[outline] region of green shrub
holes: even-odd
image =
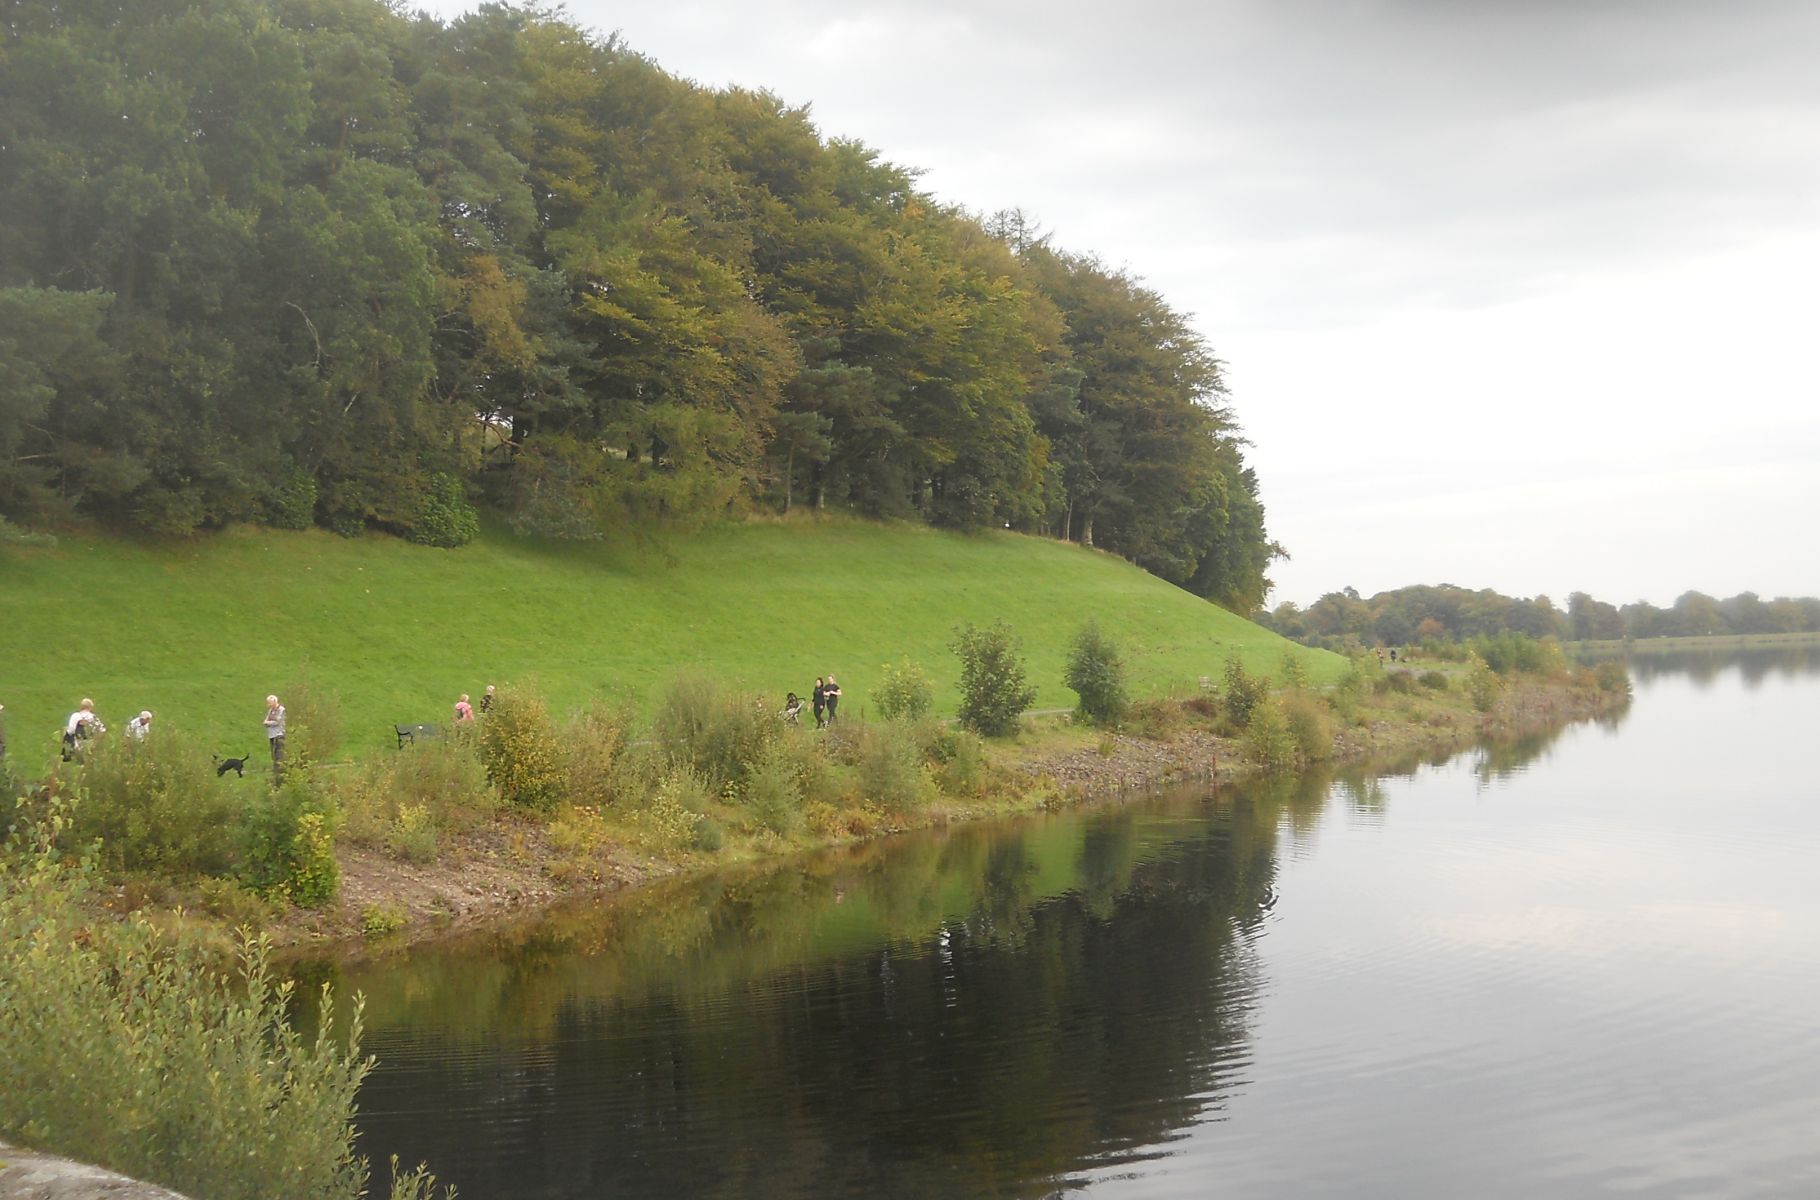
[[[1411,672],[1399,670],[1387,672],[1380,676],[1377,686],[1380,691],[1404,695],[1413,694],[1416,688],[1415,678]]]
[[[1305,664],[1295,651],[1286,648],[1281,661],[1281,676],[1284,688],[1291,690],[1306,690],[1308,686],[1308,678]]]
[[[1325,708],[1311,695],[1298,690],[1287,693],[1282,701],[1282,710],[1299,760],[1306,763],[1324,760],[1332,756],[1334,733]]]
[[[499,690],[481,728],[481,754],[489,779],[503,801],[520,809],[549,812],[562,797],[566,781],[565,760],[555,727],[542,695],[529,683]]]
[[[1484,659],[1474,657],[1470,663],[1466,678],[1467,691],[1477,711],[1488,712],[1495,706],[1505,687],[1504,681]]]
[[[1382,666],[1370,655],[1360,653],[1350,656],[1347,670],[1336,685],[1332,699],[1334,711],[1345,721],[1352,722],[1358,718],[1360,706],[1365,696],[1374,689],[1376,681],[1383,675]]]
[[[1418,681],[1422,687],[1436,691],[1442,691],[1447,689],[1449,681],[1447,675],[1437,670],[1430,669],[1423,672],[1419,677]]]
[[[439,472],[430,476],[424,495],[409,532],[409,539],[420,544],[446,548],[454,548],[470,543],[479,533],[479,516],[467,498],[462,479],[450,473]]]
[[[677,850],[694,845],[698,819],[715,796],[703,778],[685,764],[669,768],[634,819],[635,825],[647,842],[657,849]]]
[[[1601,691],[1613,693],[1629,694],[1632,689],[1629,673],[1623,663],[1609,660],[1598,664],[1594,671],[1595,684]]]
[[[874,704],[880,716],[887,720],[918,720],[928,713],[933,701],[933,685],[927,673],[918,665],[906,658],[899,663],[886,665],[880,683],[873,693]]]
[[[55,1153],[74,1156],[210,1200],[255,1200],[303,1195],[348,1200],[364,1194],[368,1167],[355,1152],[353,1118],[358,1087],[371,1064],[360,1056],[361,1018],[358,1001],[345,1040],[328,1019],[334,1008],[326,985],[321,996],[322,1019],[314,1039],[304,1040],[290,1023],[291,984],[276,982],[263,941],[246,940],[236,972],[223,974],[198,944],[163,938],[144,920],[96,920],[96,879],[88,867],[64,865],[46,830],[37,832],[32,850],[4,867],[0,885],[0,1122],[0,1134]]]
[[[717,820],[708,814],[700,814],[695,819],[690,836],[690,845],[692,849],[707,853],[715,853],[724,848],[726,840],[725,827]]]
[[[307,471],[296,471],[266,499],[266,523],[273,528],[292,530],[309,529],[314,523],[317,498],[316,480]]]
[[[1503,676],[1518,672],[1548,675],[1556,675],[1566,668],[1566,659],[1554,639],[1535,639],[1514,631],[1507,631],[1473,640],[1472,649],[1496,674]]]
[[[1096,623],[1090,621],[1077,634],[1070,651],[1065,674],[1066,685],[1078,695],[1077,712],[1086,719],[1101,726],[1116,725],[1124,715],[1128,705],[1124,678],[1125,672],[1124,662],[1115,643],[1101,632]]]
[[[1002,619],[986,630],[967,624],[957,629],[951,646],[962,662],[960,723],[965,727],[987,737],[1004,736],[1016,731],[1022,713],[1035,700],[1035,689],[1027,685],[1025,668],[1018,643],[1010,627]]]
[[[923,763],[920,749],[912,733],[896,723],[859,727],[853,742],[850,762],[856,770],[863,800],[889,811],[904,814],[921,811],[932,797],[934,783]]]
[[[755,821],[763,828],[780,836],[789,836],[801,829],[803,797],[799,763],[788,744],[791,739],[779,739],[749,772],[744,800]]]
[[[241,849],[238,832],[243,804],[237,795],[261,785],[216,775],[212,759],[199,744],[174,731],[155,728],[143,743],[112,735],[92,740],[80,761],[59,767],[59,783],[71,783],[82,796],[62,837],[65,848],[74,851],[98,842],[101,862],[109,872],[155,871],[170,876],[225,876],[233,871]]]
[[[661,698],[653,717],[652,733],[672,766],[686,766],[705,780],[713,792],[742,787],[749,766],[759,761],[769,744],[781,733],[782,724],[763,697],[726,690],[704,675],[689,672],[674,679]]]
[[[362,909],[362,933],[368,938],[381,938],[397,932],[407,924],[408,916],[402,908],[392,904],[371,904]]]
[[[247,805],[244,826],[244,847],[239,876],[248,886],[269,899],[285,900],[303,907],[319,907],[332,900],[339,886],[339,869],[332,850],[337,813],[331,800],[313,789],[303,775],[291,775],[281,787],[261,791]]]
[[[1270,682],[1267,676],[1256,676],[1248,674],[1237,656],[1227,658],[1224,674],[1224,701],[1229,715],[1236,726],[1242,729],[1248,727],[1254,711],[1268,694]]]
[[[626,752],[630,733],[634,725],[634,713],[630,706],[597,701],[568,721],[561,738],[566,761],[567,794],[574,803],[609,807],[619,794],[622,755]]]
[[[1172,698],[1160,697],[1138,701],[1128,706],[1126,718],[1122,726],[1124,731],[1135,736],[1152,740],[1167,740],[1179,732],[1186,723],[1181,703]]]
[[[386,837],[386,846],[394,855],[412,862],[425,863],[434,862],[439,846],[439,835],[436,823],[427,805],[406,803],[399,806]]]
[[[985,761],[984,746],[978,735],[967,730],[930,721],[918,727],[917,736],[924,760],[931,765],[935,782],[941,793],[957,797],[977,797],[983,792],[985,781]]]
[[[1297,759],[1297,743],[1282,705],[1274,697],[1264,696],[1252,707],[1243,740],[1250,759],[1269,772],[1293,768]]]

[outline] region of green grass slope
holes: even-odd
[[[538,543],[490,531],[471,546],[448,552],[385,539],[246,529],[175,545],[67,538],[53,548],[0,547],[0,694],[11,752],[28,768],[53,751],[60,722],[87,695],[114,731],[144,707],[163,723],[200,733],[224,755],[262,751],[263,697],[301,678],[339,698],[348,748],[361,751],[388,744],[392,722],[446,723],[457,694],[533,679],[560,712],[602,693],[646,702],[677,672],[691,667],[781,699],[787,689],[806,696],[816,675],[834,672],[843,684],[843,713],[859,713],[886,663],[908,655],[936,680],[938,712],[954,712],[959,665],[947,645],[956,624],[1007,619],[1023,641],[1038,708],[1073,705],[1062,678],[1068,643],[1087,618],[1097,619],[1123,646],[1136,695],[1192,690],[1236,652],[1249,669],[1279,676],[1285,652],[1303,659],[1317,681],[1338,676],[1341,659],[1291,643],[1108,555],[1053,541],[1004,533],[964,536],[918,527],[831,519],[733,526],[640,548]]]

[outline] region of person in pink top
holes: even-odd
[[[474,719],[474,712],[469,700],[468,694],[463,693],[454,706],[454,719],[456,724],[460,725],[472,723]]]

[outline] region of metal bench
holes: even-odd
[[[396,724],[394,728],[397,739],[397,746],[401,749],[408,744],[414,744],[418,739],[431,740],[439,737],[441,733],[440,727],[432,724]]]

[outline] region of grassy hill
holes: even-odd
[[[530,542],[493,531],[460,551],[435,550],[386,539],[247,529],[173,545],[67,538],[54,547],[0,547],[0,694],[11,752],[29,767],[53,751],[59,724],[81,697],[91,696],[112,729],[147,707],[163,722],[199,732],[224,754],[261,750],[263,697],[302,678],[340,698],[347,744],[356,751],[386,745],[392,722],[446,722],[457,694],[532,678],[560,711],[601,693],[646,701],[677,671],[692,667],[768,694],[808,693],[815,676],[832,671],[843,683],[843,712],[862,710],[884,664],[908,655],[936,679],[938,712],[954,712],[959,664],[947,647],[954,625],[1006,619],[1022,639],[1039,707],[1069,707],[1075,698],[1061,681],[1067,646],[1082,622],[1094,618],[1125,648],[1133,690],[1140,695],[1192,690],[1236,652],[1249,669],[1279,675],[1285,652],[1301,657],[1316,680],[1338,676],[1341,659],[1291,643],[1106,554],[1058,542],[1004,533],[956,535],[914,526],[827,519],[728,527],[639,548]]]

